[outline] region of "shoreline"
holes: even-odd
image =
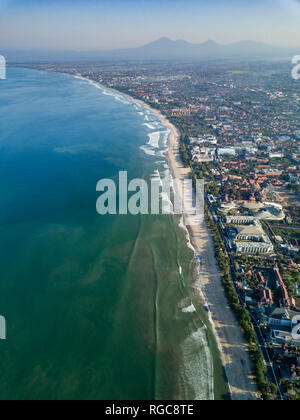
[[[252,364],[248,349],[248,345],[244,337],[239,324],[234,314],[230,308],[222,285],[220,271],[215,256],[215,251],[213,239],[204,219],[201,225],[186,226],[190,239],[191,243],[195,250],[196,255],[201,255],[202,261],[199,272],[199,276],[194,285],[195,289],[205,302],[209,310],[209,319],[212,326],[221,355],[223,365],[228,382],[232,400],[246,400],[253,399],[257,391],[254,377],[252,374]],[[180,143],[178,130],[160,112],[155,115],[161,114],[162,118],[162,122],[167,121],[167,127],[172,128],[169,138],[169,148],[168,155],[170,167],[174,178],[183,180],[190,172],[190,168],[185,168],[182,163],[180,156]]]
[[[213,239],[208,227],[204,220],[202,224],[198,226],[184,226],[187,232],[191,244],[195,251],[195,255],[202,255],[202,267],[198,262],[199,268],[199,274],[194,283],[194,289],[197,295],[203,300],[209,311],[209,321],[212,327],[221,356],[221,359],[227,380],[232,400],[246,400],[253,399],[257,392],[257,388],[252,373],[252,364],[248,350],[248,345],[244,337],[239,324],[230,308],[222,286],[220,271],[216,260]],[[174,178],[182,180],[187,177],[190,172],[190,168],[185,168],[181,162],[180,153],[180,135],[177,128],[158,110],[153,108],[143,101],[115,89],[107,87],[95,81],[78,74],[74,76],[97,86],[105,89],[127,98],[134,103],[139,104],[157,117],[170,133],[166,156],[171,174]]]

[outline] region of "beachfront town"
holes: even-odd
[[[292,79],[290,62],[258,62],[242,63],[225,61],[220,63],[211,62],[198,64],[181,63],[127,64],[110,63],[91,66],[39,66],[47,70],[61,71],[86,77],[139,99],[160,110],[179,130],[181,138],[181,156],[185,165],[190,168],[192,177],[204,179],[206,186],[207,219],[215,240],[217,261],[224,276],[224,288],[249,342],[256,377],[263,399],[300,399],[300,342],[295,331],[300,318],[300,146],[300,82]]]

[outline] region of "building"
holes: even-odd
[[[271,332],[270,338],[274,345],[275,344],[281,345],[288,344],[292,346],[296,346],[299,347],[300,345],[300,341],[294,339],[291,332],[283,329],[281,330],[272,329]]]
[[[236,149],[234,148],[219,148],[217,152],[219,157],[221,156],[228,155],[235,156],[236,154]]]
[[[259,242],[264,241],[265,232],[261,226],[253,225],[255,226],[237,226],[236,230],[237,229],[238,233],[236,237],[236,240],[243,241],[252,241]]]
[[[295,306],[295,302],[294,299],[290,298],[288,291],[280,272],[278,267],[276,267],[275,266],[274,271],[275,280],[281,290],[282,299],[282,303],[284,307],[288,307]]]
[[[256,254],[264,254],[273,252],[274,250],[272,243],[256,242],[237,242],[235,243],[236,247],[236,251],[239,253]]]
[[[226,217],[226,223],[236,225],[235,227],[237,234],[235,238],[235,244],[237,253],[258,254],[265,254],[270,253],[274,251],[274,247],[271,241],[263,229],[261,224],[255,217],[251,216],[230,216]]]
[[[229,216],[227,217],[226,218],[226,223],[230,224],[239,225],[251,225],[255,224],[256,219],[252,216]]]
[[[232,202],[228,203],[222,203],[218,210],[221,213],[228,213],[228,212],[237,208],[237,204]],[[226,222],[229,223],[231,222]]]
[[[261,288],[260,290],[259,288],[260,303],[265,303],[272,306],[274,305],[273,294],[271,290],[272,289],[266,288]]]
[[[256,219],[262,220],[279,221],[284,220],[285,216],[282,205],[276,203],[266,202],[264,203],[245,203],[243,204],[243,208],[251,212]]]
[[[269,158],[272,159],[279,159],[284,158],[284,153],[280,152],[270,152],[268,155]]]
[[[299,314],[300,313],[292,311],[288,308],[282,307],[284,308],[274,308],[270,309],[268,315],[263,315],[263,322],[264,322],[269,325],[275,327],[282,327],[289,328],[290,331],[292,327],[292,318]]]

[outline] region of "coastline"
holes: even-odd
[[[204,298],[210,313],[210,321],[214,330],[219,347],[231,394],[232,400],[247,400],[252,399],[257,392],[254,376],[252,374],[252,364],[248,350],[248,345],[244,337],[239,324],[228,304],[221,281],[221,275],[216,260],[213,239],[204,219],[202,224],[187,227],[192,245],[195,249],[196,255],[201,255],[201,267],[199,266],[199,277],[195,284],[195,288]],[[180,144],[178,130],[159,112],[155,113],[171,131],[169,139],[169,150],[168,154],[170,167],[174,177],[183,181],[190,173],[190,169],[183,166],[180,156]]]
[[[204,220],[203,223],[196,226],[183,227],[187,230],[191,244],[195,251],[195,255],[201,255],[202,259],[201,267],[199,266],[199,275],[194,284],[194,288],[197,296],[202,298],[209,309],[209,316],[212,328],[216,336],[217,343],[221,354],[221,358],[228,382],[232,400],[246,400],[253,399],[257,391],[254,377],[252,374],[252,365],[248,349],[248,345],[244,337],[239,324],[228,304],[221,281],[221,275],[217,264],[212,236]],[[107,87],[95,81],[78,74],[74,76],[89,82],[95,86],[103,88],[123,96],[140,105],[156,116],[169,131],[169,146],[166,154],[169,164],[169,168],[173,177],[180,180],[184,180],[190,172],[190,168],[185,168],[181,162],[180,153],[180,136],[176,127],[158,110],[153,108],[143,101],[115,89]]]

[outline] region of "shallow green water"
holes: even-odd
[[[96,212],[96,182],[102,178],[117,178],[119,170],[127,170],[130,177],[149,177],[157,168],[162,175],[167,164],[161,153],[164,147],[165,130],[152,115],[119,96],[112,96],[80,80],[66,76],[19,69],[9,69],[8,80],[0,85],[1,124],[0,129],[0,181],[1,195],[0,218],[0,314],[6,316],[8,338],[0,343],[0,399],[166,399],[224,398],[228,392],[217,348],[202,302],[192,286],[193,253],[186,245],[185,231],[178,226],[179,220],[169,216],[99,216]],[[142,147],[146,145],[149,133],[160,132],[160,148]],[[195,312],[182,312],[193,303]],[[152,129],[142,124],[153,124]]]

